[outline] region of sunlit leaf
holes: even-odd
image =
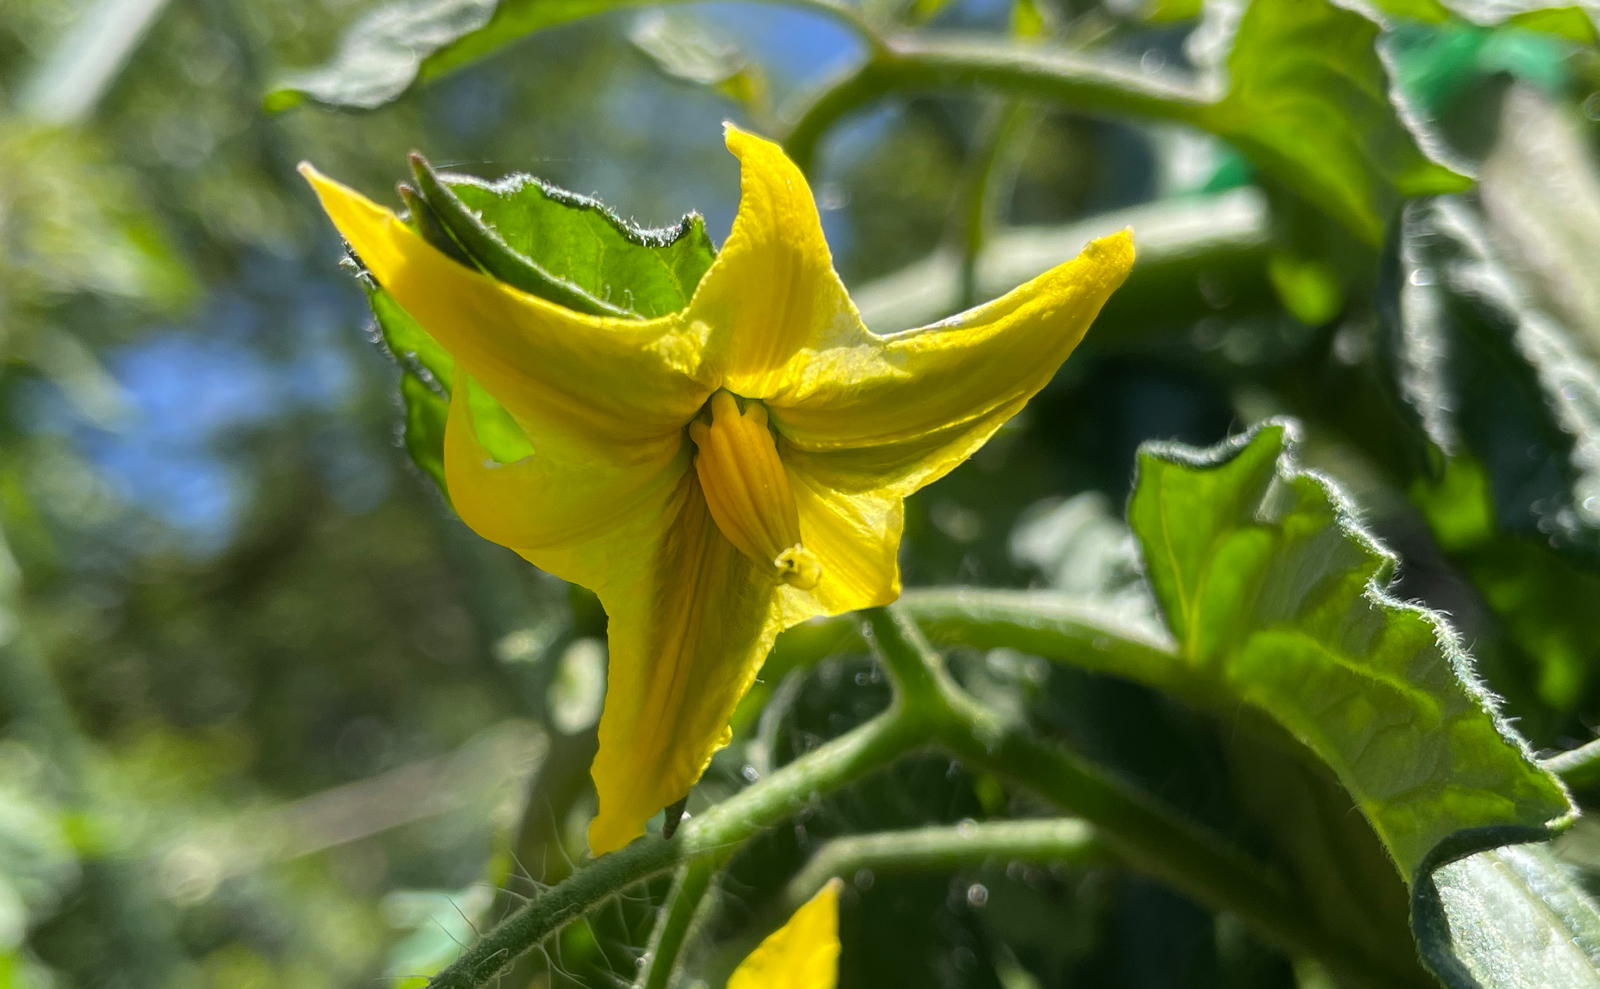
[[[1254,0],[1242,16],[1227,65],[1231,83],[1224,99],[1200,112],[1198,122],[1238,145],[1255,163],[1373,245],[1379,244],[1387,220],[1405,197],[1464,190],[1470,180],[1428,157],[1390,100],[1388,73],[1375,48],[1380,28],[1365,16],[1325,0]]]
[[[691,213],[673,227],[650,230],[638,228],[593,199],[566,192],[527,175],[516,175],[491,183],[464,176],[438,176],[462,209],[438,211],[460,245],[491,273],[559,304],[574,305],[571,289],[601,304],[607,312],[652,318],[685,308],[715,255],[701,217]],[[490,259],[493,252],[513,265],[532,266],[565,289],[557,295],[536,282],[519,283],[506,275],[503,265]]]
[[[421,172],[418,177],[436,182],[432,201],[407,190],[411,223],[427,240],[466,263],[479,263],[493,274],[504,274],[507,265],[533,269],[542,280],[514,282],[561,305],[588,299],[604,302],[608,312],[651,319],[684,308],[715,256],[701,217],[693,213],[671,228],[642,231],[594,200],[568,193],[524,174],[491,183],[468,177]],[[411,459],[444,490],[443,436],[455,373],[454,359],[379,286],[368,286],[368,298],[385,346],[401,367],[400,393],[404,407],[404,442]],[[501,463],[515,462],[533,451],[511,416],[483,388],[474,388],[468,396],[480,441]],[[440,195],[452,197],[455,212],[433,209]],[[560,293],[545,291],[552,284],[563,289]],[[490,251],[496,259],[484,264]]]
[[[1142,451],[1129,516],[1187,677],[1214,677],[1225,690],[1269,715],[1326,763],[1364,814],[1408,882],[1439,860],[1516,838],[1533,838],[1565,824],[1572,810],[1561,784],[1534,763],[1525,745],[1497,715],[1442,617],[1388,596],[1396,559],[1357,525],[1343,497],[1326,479],[1296,469],[1289,454],[1294,437],[1290,424],[1274,422],[1237,441],[1207,451],[1157,446]]]

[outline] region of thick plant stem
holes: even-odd
[[[767,778],[684,824],[673,841],[650,835],[602,857],[545,892],[482,937],[429,983],[430,989],[475,989],[490,982],[517,958],[587,910],[639,882],[695,859],[713,871],[755,834],[805,807],[818,796],[855,780],[929,740],[932,726],[919,713],[897,702],[890,709],[869,722],[782,767]]]
[[[708,859],[696,859],[685,863],[679,870],[661,916],[658,920],[643,960],[644,968],[635,984],[640,989],[668,989],[679,956],[697,911],[709,890],[714,869]]]
[[[784,916],[805,903],[833,877],[849,879],[863,869],[885,874],[950,870],[994,859],[1039,863],[1064,862],[1082,863],[1096,856],[1102,848],[1091,825],[1077,819],[1045,819],[1037,820],[1001,820],[860,835],[835,839],[823,846],[789,884],[782,899]]]
[[[1037,792],[1067,812],[1078,815],[1096,827],[1107,845],[1130,865],[1215,908],[1233,912],[1286,954],[1314,956],[1351,984],[1373,986],[1407,985],[1408,976],[1368,959],[1324,931],[1304,904],[1279,878],[1200,827],[1172,813],[1141,792],[1110,777],[1076,754],[1037,738],[965,695],[943,671],[942,663],[908,615],[891,606],[888,616],[872,615],[873,644],[890,667],[898,671],[918,667],[928,672],[918,691],[936,691],[940,707],[938,739],[960,758]]]
[[[518,956],[594,906],[634,884],[668,870],[682,859],[682,847],[676,843],[645,839],[603,857],[542,894],[468,947],[459,958],[429,982],[430,989],[476,989],[491,981],[516,960]]]
[[[789,154],[804,170],[809,168],[819,140],[838,119],[889,91],[916,92],[982,89],[1004,94],[1036,98],[1083,112],[1145,117],[1204,124],[1204,111],[1214,100],[1194,88],[1118,66],[1103,60],[1063,52],[965,40],[951,41],[918,37],[886,38],[881,49],[863,65],[825,85],[800,112],[791,114],[792,124],[786,145]]]

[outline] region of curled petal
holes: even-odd
[[[484,436],[486,428],[507,429],[507,424],[492,419],[485,423],[483,408],[474,409],[481,388],[467,373],[457,370],[445,435],[444,463],[447,489],[457,514],[482,537],[516,551],[542,569],[585,586],[596,587],[636,559],[638,546],[656,541],[672,517],[669,513],[680,479],[691,471],[691,450],[681,434],[667,436],[647,447],[640,443],[638,459],[625,464],[594,455],[589,443],[569,442],[561,431],[541,430],[543,441],[526,456],[512,463],[497,463]]]
[[[817,483],[809,467],[810,457],[790,451],[785,460],[798,508],[803,542],[818,559],[820,579],[810,590],[785,589],[786,627],[818,615],[833,615],[894,602],[901,592],[898,557],[904,515],[903,498],[893,494],[842,492]]]

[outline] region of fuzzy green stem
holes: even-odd
[[[1574,749],[1543,760],[1543,766],[1558,776],[1570,787],[1577,789],[1592,787],[1600,783],[1600,738]]]
[[[429,989],[477,989],[495,978],[520,955],[574,919],[628,887],[669,870],[686,861],[701,860],[713,871],[755,834],[804,808],[821,794],[834,791],[929,740],[932,730],[924,717],[897,701],[890,709],[869,722],[782,767],[772,775],[684,824],[673,841],[650,836],[603,856],[545,892],[482,937],[429,983]]]
[[[708,859],[696,859],[685,863],[679,870],[661,916],[658,920],[643,960],[645,966],[635,984],[640,989],[668,989],[680,954],[697,911],[709,890],[714,870]]]
[[[888,38],[872,59],[820,89],[800,112],[790,114],[793,124],[786,144],[791,158],[808,169],[819,140],[838,119],[887,92],[938,91],[982,89],[1014,96],[1034,97],[1085,112],[1201,123],[1205,109],[1215,101],[1196,89],[1168,79],[1057,49],[1035,48],[975,40],[945,40],[918,36]]]
[[[1040,820],[1001,820],[877,833],[835,839],[823,846],[789,884],[781,903],[785,917],[816,894],[833,877],[849,879],[863,869],[886,874],[914,872],[947,871],[993,859],[1039,863],[1063,861],[1081,863],[1095,856],[1099,850],[1093,827],[1076,819],[1044,819]]]
[[[1407,985],[1407,975],[1368,958],[1324,931],[1304,903],[1275,875],[1202,828],[1173,813],[1142,792],[1107,775],[1089,761],[1061,747],[1046,742],[976,702],[944,674],[942,660],[927,645],[913,621],[899,608],[891,621],[873,620],[874,645],[896,669],[919,664],[934,680],[943,709],[937,716],[941,743],[960,758],[1032,790],[1067,812],[1083,817],[1128,864],[1213,907],[1237,914],[1264,938],[1292,956],[1311,955],[1354,985],[1379,986]]]

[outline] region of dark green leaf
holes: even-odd
[[[1380,243],[1385,224],[1404,197],[1463,190],[1471,181],[1428,157],[1389,99],[1389,75],[1375,48],[1379,26],[1360,14],[1325,0],[1254,0],[1242,18],[1227,65],[1232,82],[1225,99],[1200,111],[1197,122],[1236,143],[1259,167],[1291,187],[1372,245]]]
[[[1544,834],[1565,824],[1573,810],[1560,783],[1533,761],[1526,745],[1498,717],[1443,618],[1390,597],[1386,591],[1396,560],[1356,523],[1343,497],[1328,481],[1293,466],[1291,424],[1273,421],[1241,439],[1208,451],[1154,446],[1143,450],[1128,517],[1142,548],[1149,577],[1177,643],[1176,665],[1190,678],[1207,676],[1284,727],[1330,768],[1364,814],[1408,881],[1445,857]]]
[[[1586,559],[1600,554],[1600,373],[1563,329],[1537,306],[1497,257],[1475,212],[1460,200],[1440,199],[1408,205],[1386,273],[1382,298],[1391,347],[1396,356],[1397,388],[1431,441],[1448,456],[1469,454],[1486,469],[1498,530],[1550,543]]]
[[[1597,686],[1592,658],[1600,653],[1600,627],[1591,618],[1600,604],[1600,577],[1566,558],[1544,539],[1500,531],[1495,522],[1495,508],[1487,475],[1470,453],[1451,458],[1437,484],[1419,483],[1413,487],[1413,499],[1422,510],[1442,551],[1468,576],[1502,627],[1498,642],[1479,639],[1480,654],[1496,644],[1504,655],[1489,655],[1496,667],[1485,671],[1496,690],[1506,697],[1509,708],[1520,715],[1519,728],[1538,744],[1550,744],[1577,730],[1574,717],[1584,712]]]

